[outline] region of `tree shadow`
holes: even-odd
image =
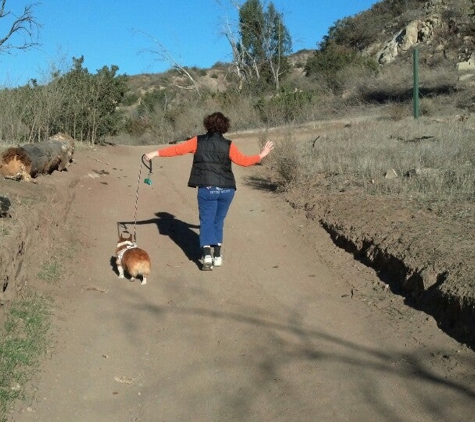
[[[373,90],[363,94],[364,101],[381,104],[400,103],[411,101],[413,97],[413,89],[389,89]],[[429,98],[452,95],[456,91],[456,87],[450,83],[432,87],[420,87],[419,91],[421,98]]]
[[[144,225],[155,224],[160,234],[164,236],[168,236],[184,253],[186,257],[200,268],[201,251],[199,247],[199,234],[192,229],[199,229],[199,225],[188,223],[176,218],[174,215],[167,212],[157,212],[155,214],[156,218],[145,220],[137,221],[135,225]],[[123,221],[116,224],[128,230],[128,226],[134,225],[134,221]]]
[[[250,417],[256,402],[264,401],[270,397],[268,392],[285,391],[285,396],[290,395],[296,408],[308,406],[307,398],[295,389],[291,379],[286,379],[287,370],[295,363],[305,366],[343,365],[348,371],[359,374],[358,387],[359,393],[372,403],[373,411],[385,420],[404,420],[404,409],[393,405],[382,395],[378,396],[375,387],[375,379],[392,379],[416,399],[426,415],[450,421],[452,411],[441,399],[446,393],[456,398],[457,403],[469,403],[475,400],[475,393],[470,382],[441,375],[428,364],[443,352],[439,350],[394,351],[384,347],[368,346],[335,335],[313,324],[302,323],[302,305],[297,309],[291,309],[287,315],[277,315],[262,317],[259,309],[251,309],[246,306],[246,312],[208,307],[166,306],[144,301],[136,292],[128,296],[131,312],[144,312],[158,319],[189,317],[194,321],[198,318],[205,321],[228,322],[233,328],[233,332],[244,327],[255,327],[262,333],[265,343],[250,344],[246,355],[235,356],[231,354],[221,356],[228,372],[242,369],[242,357],[247,355],[246,366],[247,380],[239,382],[247,386],[235,391],[232,399],[217,389],[214,393],[222,402],[223,409],[235,409],[235,414]],[[206,367],[191,363],[173,373],[175,381],[168,387],[180,389],[191,379],[202,376]],[[459,359],[464,365],[473,366],[475,359],[468,357]],[[422,388],[414,389],[414,384]]]
[[[249,186],[257,190],[265,191],[270,192],[275,192],[278,188],[278,184],[270,181],[267,179],[257,176],[250,176],[244,178],[244,183]]]

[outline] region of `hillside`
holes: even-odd
[[[463,75],[464,80],[471,79],[471,71],[475,70],[474,44],[475,36],[475,22],[470,16],[473,6],[469,0],[432,0],[428,1],[414,0],[396,1],[382,0],[368,10],[354,16],[349,16],[338,21],[331,27],[321,46],[323,48],[332,43],[349,48],[373,59],[384,68],[412,69],[413,49],[418,48],[421,67],[425,69],[435,68],[444,69],[454,75]],[[194,78],[198,84],[217,92],[229,89],[235,89],[234,82],[229,76],[233,71],[233,65],[229,63],[217,63],[212,69],[191,69]],[[163,89],[171,84],[166,73],[134,76],[130,77],[130,90],[136,93],[144,93],[151,89]],[[316,50],[299,50],[288,57],[292,70],[289,78],[292,83],[299,85],[298,78],[304,79],[306,74],[304,70],[308,60],[313,56]],[[447,80],[443,86],[455,89],[455,81]],[[185,78],[176,78],[173,82],[185,82]],[[454,69],[462,73],[451,73]]]

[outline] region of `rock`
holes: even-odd
[[[398,177],[398,176],[397,172],[393,169],[386,171],[384,178],[385,177],[387,179],[393,179]]]
[[[11,204],[11,202],[8,197],[0,196],[0,218],[11,217],[9,211]]]
[[[460,62],[456,64],[456,69],[459,71],[471,71],[475,70],[475,56],[473,53],[467,61]]]
[[[475,75],[474,73],[468,73],[459,77],[458,79],[460,82],[464,82],[469,80],[473,78]]]
[[[389,41],[385,43],[380,51],[376,55],[376,60],[382,65],[390,63],[402,52],[408,51],[408,50],[422,42],[425,43],[429,42],[433,37],[435,29],[441,25],[442,20],[440,15],[434,14],[424,19],[412,21]]]
[[[415,168],[408,170],[405,174],[404,172],[404,176],[408,177],[421,176],[435,176],[441,174],[443,171],[439,169],[431,168]]]

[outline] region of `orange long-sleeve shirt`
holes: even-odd
[[[172,157],[189,153],[195,154],[197,147],[197,135],[181,144],[173,145],[162,149],[158,151],[160,157]],[[258,163],[261,161],[259,155],[248,156],[242,153],[236,146],[232,141],[231,143],[229,153],[229,157],[233,163],[242,166],[250,166]]]

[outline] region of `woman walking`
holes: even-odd
[[[232,168],[232,163],[242,166],[250,166],[258,163],[271,152],[274,146],[272,141],[267,141],[258,154],[250,156],[244,155],[231,140],[226,139],[223,135],[229,130],[230,122],[228,118],[220,112],[216,112],[205,117],[203,122],[206,133],[201,135],[195,136],[181,144],[171,146],[145,154],[145,159],[149,161],[156,157],[172,157],[189,153],[194,154],[188,186],[197,188],[200,228],[199,239],[202,252],[202,270],[208,271],[223,264],[223,258],[221,252],[223,237],[224,222],[236,190],[236,183]]]

